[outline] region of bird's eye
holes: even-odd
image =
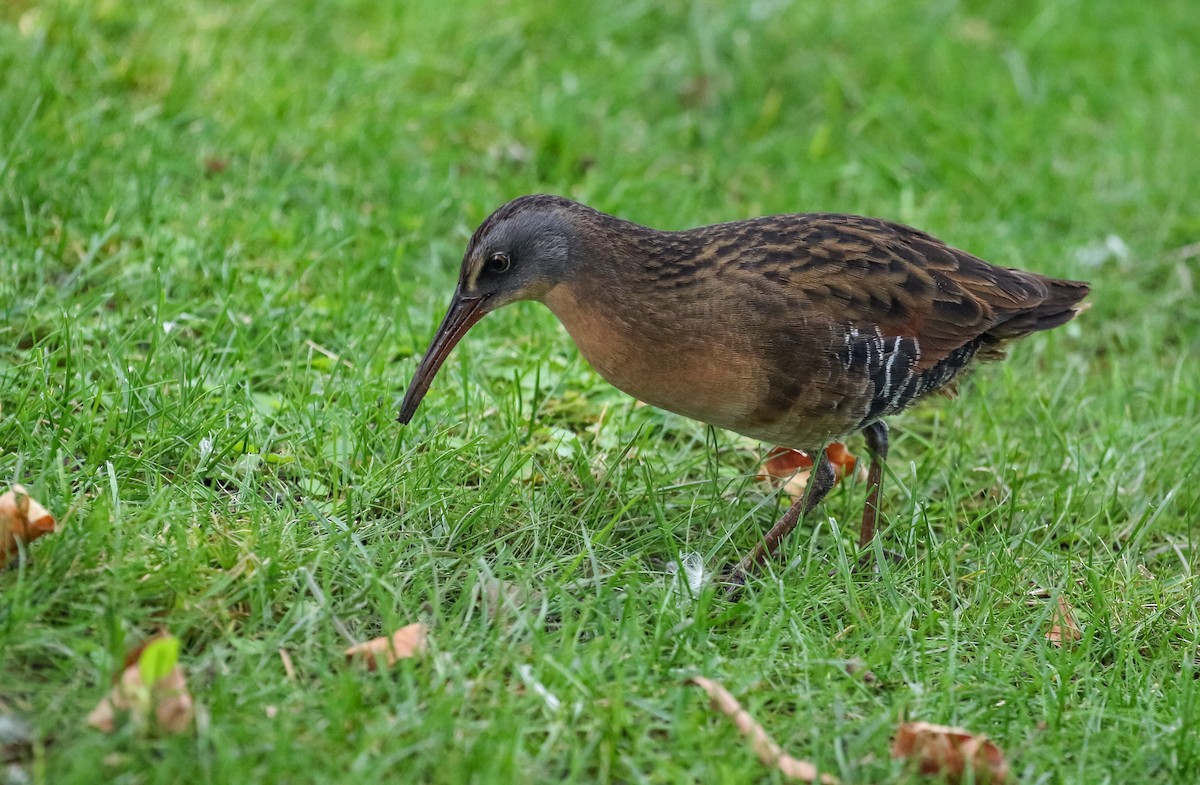
[[[507,271],[511,264],[510,260],[507,254],[501,253],[495,253],[487,260],[486,268],[489,272],[496,273],[503,273]]]

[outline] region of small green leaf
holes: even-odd
[[[165,636],[154,641],[147,645],[143,651],[138,661],[139,673],[144,685],[149,688],[169,674],[178,662],[180,650],[180,641],[173,636]]]

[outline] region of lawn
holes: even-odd
[[[60,519],[61,531],[31,544],[0,579],[0,716],[28,724],[30,743],[2,747],[10,783],[779,782],[687,677],[721,681],[787,750],[850,783],[920,782],[887,752],[901,718],[962,726],[996,740],[1020,783],[1180,783],[1200,781],[1200,618],[1196,558],[1200,501],[1200,18],[1193,2],[825,2],[563,4],[479,1],[10,2],[0,13],[0,478],[23,484]],[[851,572],[863,484],[844,484],[784,545],[787,555],[732,604],[707,586],[694,597],[672,575],[686,557],[715,570],[752,547],[788,501],[755,475],[769,447],[637,404],[594,374],[545,308],[526,303],[487,317],[451,357],[411,426],[394,422],[405,386],[450,298],[466,238],[488,213],[514,195],[556,192],[650,226],[679,228],[776,212],[849,211],[909,222],[994,262],[1093,282],[1092,308],[1070,325],[1016,345],[1008,362],[980,367],[955,400],[935,400],[896,419],[885,497],[886,545],[904,556],[872,575]],[[198,718],[185,734],[152,738],[129,724],[108,735],[85,724],[131,647],[164,626],[178,637]],[[344,648],[419,620],[429,625],[429,651],[382,673],[346,665]],[[1060,647],[1045,638],[1059,596],[1073,606],[1083,637]]]

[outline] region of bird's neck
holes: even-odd
[[[688,255],[689,251],[681,240],[686,233],[663,232],[602,213],[596,212],[578,226],[574,239],[574,260],[564,282],[579,291],[586,291],[597,297],[606,297],[618,304],[645,283],[653,280],[661,270]]]

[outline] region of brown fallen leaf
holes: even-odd
[[[527,606],[540,604],[542,598],[540,592],[491,576],[487,576],[474,586],[475,602],[479,604],[489,621],[510,621],[509,616]]]
[[[278,653],[284,668],[285,675],[289,682],[296,682],[296,672],[290,654],[286,648],[280,647]]]
[[[1007,779],[1008,764],[999,748],[985,736],[972,733],[964,729],[921,722],[904,723],[897,729],[891,751],[892,757],[911,760],[921,774],[944,776],[949,783],[961,782],[969,767],[974,773],[976,782],[987,782],[999,785]]]
[[[810,762],[794,758],[785,754],[782,749],[720,683],[698,676],[690,678],[689,682],[702,688],[709,695],[713,707],[730,717],[741,734],[748,737],[755,754],[764,765],[778,769],[785,777],[805,782],[819,782],[825,785],[836,785],[839,781],[830,774],[818,774],[816,767]]]
[[[0,496],[0,567],[4,566],[10,558],[18,552],[19,544],[24,545],[44,535],[55,531],[55,520],[42,505],[30,497],[22,485],[14,484],[9,491]]]
[[[790,498],[797,500],[803,496],[813,465],[813,459],[805,452],[783,447],[775,447],[769,453],[758,476],[759,480],[784,480],[783,488]],[[839,442],[833,442],[826,447],[826,455],[835,470],[835,482],[854,474],[860,482],[866,480],[865,471],[860,468],[856,457],[846,449],[845,445]]]
[[[347,661],[363,661],[370,672],[376,670],[381,656],[385,668],[390,668],[399,660],[413,657],[424,651],[427,645],[428,627],[421,623],[414,623],[400,629],[389,636],[384,636],[349,647],[345,652]]]
[[[841,479],[856,473],[860,481],[865,481],[866,477],[865,470],[858,466],[857,457],[848,451],[844,444],[840,442],[832,442],[826,448],[826,456],[834,467],[837,478]]]
[[[178,663],[179,641],[168,634],[162,633],[135,647],[132,663],[127,656],[126,666],[119,679],[88,716],[87,721],[90,726],[105,732],[113,732],[117,725],[117,717],[124,715],[137,729],[153,733],[179,734],[189,730],[194,716],[194,702],[187,689],[183,667]]]
[[[1082,632],[1074,616],[1073,609],[1060,594],[1057,601],[1057,607],[1051,616],[1051,626],[1045,634],[1046,639],[1056,646],[1061,647],[1068,643],[1076,642],[1082,638]]]

